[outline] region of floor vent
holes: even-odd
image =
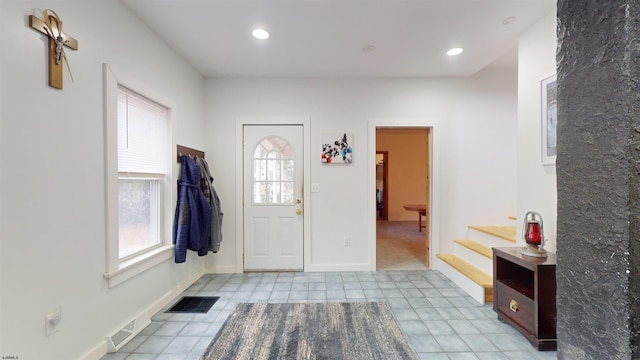
[[[169,313],[207,313],[219,298],[220,297],[185,296],[178,302],[172,307],[165,312]]]
[[[151,322],[149,317],[145,311],[136,317],[125,325],[119,330],[110,336],[107,337],[108,352],[115,352],[122,348],[124,345],[140,332]]]

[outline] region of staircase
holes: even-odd
[[[440,271],[481,304],[493,301],[493,256],[491,248],[495,247],[516,246],[516,226],[468,226],[468,239],[454,241],[452,254],[437,254]]]

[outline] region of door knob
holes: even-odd
[[[301,204],[302,200],[301,199],[297,199],[296,202],[297,204]]]
[[[302,213],[302,209],[297,209],[296,212],[297,215],[301,215]]]

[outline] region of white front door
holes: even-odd
[[[243,148],[244,176],[244,270],[252,271],[269,270],[303,270],[303,125],[243,125],[244,144]]]

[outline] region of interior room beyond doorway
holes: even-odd
[[[377,219],[376,234],[376,270],[412,270],[429,268],[429,226],[428,222],[430,170],[429,155],[429,128],[409,128],[377,127],[376,132],[376,215]],[[428,215],[422,217],[423,228],[418,225],[418,212],[407,211],[403,206],[409,204],[425,204]]]

